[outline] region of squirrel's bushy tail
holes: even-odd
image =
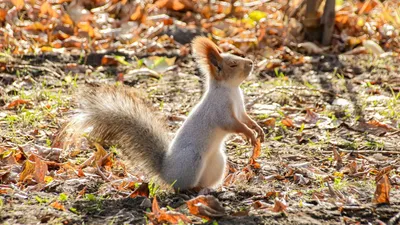
[[[134,165],[142,165],[146,171],[154,175],[161,173],[163,160],[166,154],[169,145],[168,132],[163,125],[163,121],[158,119],[156,115],[146,105],[142,99],[138,97],[139,93],[132,88],[118,86],[104,86],[95,88],[91,87],[80,94],[78,100],[81,106],[77,115],[73,117],[67,128],[75,137],[83,133],[87,132],[90,140],[98,141],[117,146],[128,161]]]

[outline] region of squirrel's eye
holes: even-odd
[[[233,68],[237,67],[237,64],[233,64],[231,65],[229,66]]]

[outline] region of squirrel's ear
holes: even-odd
[[[205,69],[207,73],[208,72],[213,76],[216,78],[217,74],[222,68],[222,63],[221,50],[209,39],[205,37],[197,37],[193,40],[192,45],[194,54],[196,57],[198,61],[200,68]]]

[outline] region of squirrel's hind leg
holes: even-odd
[[[207,162],[204,166],[203,172],[200,176],[200,178],[199,182],[197,186],[200,188],[209,188],[214,187],[220,184],[221,184],[224,175],[226,164],[226,157],[222,149],[215,152],[211,155],[210,155],[206,161]]]

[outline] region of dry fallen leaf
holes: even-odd
[[[52,8],[51,4],[46,1],[41,5],[40,10],[39,16],[43,16],[47,14],[48,15],[52,18],[56,18],[59,17],[59,16],[56,11]]]
[[[254,209],[261,209],[268,208],[269,206],[269,205],[265,203],[258,200],[254,202],[253,203],[252,205]]]
[[[281,123],[287,127],[293,127],[293,125],[294,127],[293,122],[290,118],[286,117],[287,118],[282,119]]]
[[[107,151],[99,144],[98,143],[94,143],[95,146],[97,150],[94,154],[95,158],[95,160],[94,160],[99,167],[103,165],[103,158],[107,155]]]
[[[386,173],[377,181],[376,185],[376,189],[374,194],[373,203],[380,204],[390,204],[390,199],[389,201],[390,193],[390,189],[391,187],[389,179]]]
[[[271,211],[276,212],[281,212],[286,210],[287,209],[287,205],[286,201],[282,198],[282,199],[275,198],[275,202],[274,206],[271,210]]]
[[[20,176],[20,181],[24,182],[26,179],[30,178],[34,178],[37,183],[45,183],[45,176],[48,170],[48,167],[46,163],[38,157],[36,155],[32,154],[25,162],[24,169],[21,173]]]
[[[29,105],[33,104],[29,101],[21,99],[16,99],[18,100],[15,100],[10,103],[5,107],[8,109],[13,109],[21,105]]]
[[[192,221],[184,215],[180,213],[171,211],[167,211],[163,209],[160,209],[157,201],[156,197],[154,197],[152,205],[152,212],[150,213],[146,213],[146,214],[151,222],[155,224],[169,223],[176,224],[180,222],[181,221],[185,223],[191,223]]]
[[[6,18],[7,12],[8,11],[4,9],[0,9],[0,22],[4,22]]]
[[[367,122],[367,124],[377,127],[389,130],[389,131],[392,130],[393,130],[393,128],[386,124],[380,122],[376,120],[371,120]]]
[[[50,206],[58,210],[65,211],[65,209],[64,205],[63,205],[57,201],[56,201],[52,203],[51,202]]]
[[[313,124],[318,122],[319,116],[318,114],[314,112],[310,109],[306,109],[306,114],[305,119],[304,117],[305,122],[309,123],[313,123]]]
[[[179,11],[188,11],[193,10],[193,4],[191,1],[185,0],[159,0],[154,4],[159,8],[166,8],[170,10]]]
[[[256,161],[256,159],[260,156],[261,152],[261,145],[260,140],[258,137],[256,145],[254,146],[252,155],[249,162],[249,165],[256,169],[259,169],[261,166]]]
[[[275,127],[276,119],[274,118],[269,118],[265,120],[264,123],[267,127],[273,128]]]
[[[137,196],[140,196],[149,197],[149,193],[150,193],[148,185],[148,184],[149,183],[143,182],[136,190],[131,193],[129,197],[133,198]]]
[[[186,202],[188,207],[191,214],[207,219],[219,217],[221,217],[225,215],[225,210],[222,206],[220,202],[213,196],[209,195],[207,196],[201,195],[197,197]]]
[[[17,10],[21,10],[24,6],[25,4],[24,0],[11,0],[12,4],[16,7]]]
[[[101,60],[101,65],[106,66],[118,66],[119,64],[119,63],[115,58],[115,57],[108,55],[104,55],[102,59]]]

